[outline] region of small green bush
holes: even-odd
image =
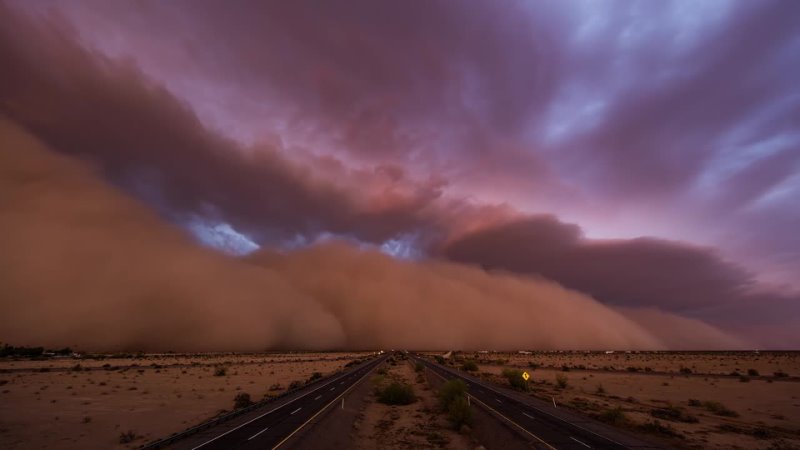
[[[134,431],[130,430],[129,431],[121,433],[119,437],[119,443],[121,444],[125,444],[130,443],[134,441],[138,438],[138,436]]]
[[[668,406],[663,408],[658,408],[651,410],[650,414],[654,417],[675,422],[690,423],[697,423],[698,419],[694,416],[687,413],[685,409],[675,406]]]
[[[475,362],[470,360],[465,360],[460,368],[465,371],[475,372],[479,370],[478,366]]]
[[[522,376],[522,371],[518,369],[507,369],[502,370],[502,376],[507,379],[512,388],[523,391],[528,389],[528,385]]]
[[[460,428],[462,425],[471,423],[472,416],[467,397],[467,386],[461,379],[452,379],[443,384],[437,395],[439,399],[440,405],[443,411],[447,412],[449,420],[456,429]]]
[[[322,378],[322,374],[319,372],[313,372],[312,374],[307,381],[307,383],[309,383],[319,379]]]
[[[716,401],[706,401],[701,405],[709,411],[717,415],[727,417],[737,417],[740,415],[738,413],[730,409],[721,403]]]
[[[455,429],[459,429],[463,425],[468,425],[471,423],[472,417],[470,406],[466,396],[458,396],[449,405],[447,411],[449,420]]]
[[[444,357],[440,356],[441,355],[436,355],[434,358],[438,364],[445,364],[445,360]]]
[[[412,387],[408,384],[396,382],[392,382],[387,386],[382,389],[379,389],[378,396],[378,400],[382,403],[389,405],[407,405],[415,401],[415,396]]]
[[[456,398],[465,396],[467,392],[467,385],[461,379],[451,379],[442,385],[437,394],[441,406],[443,410],[447,410],[451,402]]]
[[[219,366],[215,368],[213,375],[216,376],[220,377],[221,376],[225,376],[227,372],[227,370],[225,367]]]
[[[244,408],[249,406],[253,403],[249,394],[243,392],[237,394],[234,399],[234,409],[239,409]]]
[[[637,428],[642,431],[648,433],[661,435],[678,438],[684,437],[674,428],[668,424],[663,424],[658,420],[653,420],[655,421],[643,423],[638,425]]]
[[[564,375],[561,374],[557,374],[555,378],[556,378],[556,383],[558,388],[560,389],[564,389],[567,387],[568,383],[568,378]]]
[[[424,370],[424,366],[423,364],[418,362],[418,363],[415,364],[415,371],[418,372],[423,372]]]
[[[615,425],[622,425],[628,422],[628,419],[624,412],[621,408],[618,407],[610,409],[607,409],[599,415],[599,419],[604,422],[609,423]]]
[[[752,377],[760,375],[758,371],[755,369],[751,369],[753,368],[749,369],[748,368],[747,374]]]

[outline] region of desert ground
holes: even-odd
[[[241,393],[248,393],[253,402],[283,392],[294,382],[305,383],[316,371],[324,376],[343,369],[346,364],[364,355],[356,353],[268,353],[264,354],[142,355],[88,359],[0,360],[0,445],[3,449],[58,448],[105,449],[114,448],[133,448],[192,426],[234,407],[234,398]]]
[[[466,360],[476,362],[478,376],[501,385],[508,385],[503,369],[527,370],[531,375],[529,394],[543,398],[676,448],[717,449],[800,449],[800,354],[792,352],[592,352],[534,352],[529,354],[489,352],[455,352],[446,362],[460,368]],[[324,376],[343,369],[349,363],[366,355],[362,353],[266,353],[258,354],[161,354],[0,360],[0,447],[11,449],[44,448],[132,448],[182,430],[234,408],[234,397],[246,392],[253,401],[284,392],[292,383],[305,384],[316,372]],[[408,361],[400,359],[388,364],[364,382],[371,384],[352,431],[352,448],[421,448],[474,448],[479,444],[468,430],[455,430],[437,406],[436,390]],[[409,405],[387,405],[377,401],[377,389],[394,381],[412,386],[416,400]]]
[[[458,352],[448,362],[458,367],[465,360],[476,361],[480,377],[508,386],[508,381],[502,374],[504,369],[527,370],[532,376],[529,384],[530,394],[555,402],[560,406],[572,408],[607,422],[678,448],[729,449],[800,449],[800,353],[790,352],[686,352],[613,352],[582,352],[486,353]]]

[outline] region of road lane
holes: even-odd
[[[214,427],[203,433],[203,440],[194,439],[190,442],[178,443],[171,448],[191,450],[254,449],[272,449],[280,445],[321,412],[330,406],[350,388],[363,378],[386,359],[389,355],[384,355],[361,364],[346,372],[333,376],[328,380],[321,381],[319,385],[310,387],[305,391],[300,391],[298,396],[270,409],[259,415],[231,429],[229,423]]]
[[[445,379],[459,378],[467,384],[469,395],[471,399],[532,439],[532,443],[536,448],[551,449],[585,450],[585,448],[615,450],[638,449],[658,449],[663,448],[611,429],[590,419],[572,414],[569,420],[565,419],[563,414],[559,417],[534,405],[534,399],[522,399],[517,395],[512,395],[497,387],[454,369],[440,365],[416,355],[410,355],[417,361],[422,363],[435,374]],[[607,428],[607,432],[603,432],[603,428]]]

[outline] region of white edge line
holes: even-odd
[[[278,448],[286,442],[293,436],[309,423],[313,420],[320,414],[326,410],[330,406],[336,402],[345,395],[356,386],[361,383],[364,378],[371,373],[374,368],[373,367],[351,385],[345,391],[340,394],[329,403],[323,407],[315,414],[286,437],[271,449],[274,450]]]
[[[571,422],[560,418],[546,411],[534,406],[526,404],[526,406],[539,412],[547,415],[557,420],[568,424],[574,427],[603,439],[627,449],[629,447],[610,438]],[[464,377],[460,374],[454,373],[450,369],[437,364],[436,366],[440,367],[452,375],[459,377]],[[499,395],[505,396],[506,395],[493,389],[493,388],[486,386],[487,389]]]
[[[197,446],[190,450],[196,450],[226,435],[262,418],[267,415],[290,404],[327,386],[345,376],[348,373],[346,372],[333,379],[327,383],[294,399],[258,416],[244,423]]]
[[[503,418],[510,423],[514,425],[536,439],[542,444],[546,446],[552,450],[556,450],[556,449],[538,436],[534,434],[514,421],[498,411],[491,407],[487,404],[481,401],[474,396],[467,393],[467,396],[470,397],[483,406]],[[432,371],[436,375],[445,380],[447,380],[442,375]]]
[[[248,437],[248,441],[253,439],[260,435],[261,434],[269,429],[269,427],[267,427],[265,428],[249,438]]]
[[[580,444],[588,448],[592,448],[589,445],[579,440],[574,437],[570,436],[570,440],[571,439]]]

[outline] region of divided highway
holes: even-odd
[[[287,401],[265,406],[263,412],[254,413],[255,417],[246,416],[241,419],[244,423],[233,421],[213,427],[171,447],[173,448],[191,450],[265,449],[273,449],[281,447],[287,440],[328,407],[337,403],[346,392],[386,359],[388,354],[363,363],[348,371],[334,376],[327,380],[323,380],[298,392]]]
[[[621,450],[626,449],[657,449],[661,448],[587,418],[556,408],[537,406],[538,400],[499,388],[467,374],[435,363],[415,355],[409,355],[415,360],[424,364],[434,373],[445,379],[459,378],[467,384],[470,400],[491,411],[502,420],[530,439],[534,448],[551,450],[572,449],[576,450],[597,449]]]

